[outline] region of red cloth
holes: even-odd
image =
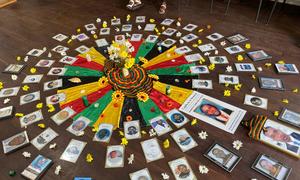
[[[174,59],[160,63],[150,66],[145,69],[150,70],[162,68],[165,68],[177,66],[185,64],[189,64],[188,63],[185,58],[184,56],[179,56],[181,57],[178,57]]]
[[[139,40],[141,41],[130,41],[130,42],[134,48],[134,50],[131,54],[132,57],[135,57],[139,49],[139,48],[143,42],[143,40]]]
[[[179,109],[181,105],[175,101],[169,98],[169,97],[154,89],[153,88],[150,94],[150,97],[153,101],[160,109],[162,112],[166,113],[175,108]]]
[[[87,95],[87,98],[89,102],[89,104],[91,104],[95,102],[102,97],[109,91],[113,88],[109,85],[104,88],[98,90],[92,93]],[[74,116],[82,111],[86,108],[82,99],[83,98],[79,98],[75,100],[61,106],[61,110],[62,109],[68,106],[72,108],[76,113]]]
[[[99,71],[103,71],[103,68],[105,68],[101,65],[97,63],[92,61],[90,62],[87,61],[86,58],[84,58],[79,56],[75,57],[78,59],[71,65],[73,66],[77,66],[90,69]]]

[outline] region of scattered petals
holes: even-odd
[[[253,74],[252,73],[251,78],[255,80],[256,78],[257,77]]]
[[[289,102],[289,100],[287,99],[282,99],[282,103],[284,103],[288,104]]]
[[[92,154],[88,153],[86,157],[86,162],[90,163],[94,160]]]
[[[131,17],[129,13],[126,17],[126,21],[130,21],[130,19]]]
[[[37,109],[42,109],[43,107],[43,103],[38,103],[36,106]]]
[[[124,137],[124,135],[123,131],[119,131],[119,136]]]
[[[198,32],[200,33],[204,31],[204,29],[199,29]]]
[[[128,145],[128,141],[124,136],[121,140],[121,145],[125,145],[124,146]]]
[[[181,39],[179,40],[180,44],[184,44],[184,40]]]
[[[37,69],[35,68],[31,68],[30,71],[30,73],[34,74],[35,72],[36,74]]]
[[[138,30],[141,30],[142,28],[139,24],[138,26]]]
[[[143,130],[141,131],[142,135],[146,135],[147,133],[147,132]]]
[[[213,71],[215,68],[215,64],[211,63],[213,64],[211,64],[208,66],[209,70]]]
[[[18,79],[18,76],[16,75],[11,75],[11,79],[15,81],[16,80]]]
[[[198,133],[199,138],[203,140],[206,140],[208,135],[206,131],[200,131],[202,132]]]
[[[62,167],[61,169],[61,165],[57,165],[59,166],[56,166],[54,174],[55,173],[57,175],[59,175],[61,171]]]
[[[27,91],[31,88],[27,85],[24,85],[22,88],[23,91]]]
[[[210,52],[206,52],[205,51],[204,56],[209,56],[210,54]]]
[[[149,20],[150,23],[154,23],[155,21],[156,20],[152,18],[150,19]]]
[[[24,62],[27,62],[29,59],[29,57],[27,56],[24,57]]]
[[[246,43],[245,46],[246,49],[250,49],[251,48],[251,44],[250,43]]]
[[[176,34],[176,37],[181,37],[182,35],[182,33],[178,31]]]
[[[298,93],[299,92],[298,88],[296,88],[291,91],[294,93]]]
[[[166,149],[170,147],[170,143],[168,139],[166,139],[163,143],[164,148]]]
[[[5,99],[4,99],[3,103],[6,104],[10,102],[10,100],[11,99],[7,98]]]
[[[21,59],[21,56],[17,56],[16,59],[18,61],[22,60]]]
[[[231,96],[231,91],[229,90],[224,90],[224,96],[227,97]]]
[[[156,133],[154,129],[150,129],[149,133],[150,137],[156,136]]]
[[[243,85],[239,83],[239,84],[234,85],[234,89],[237,91],[241,91],[240,90],[242,86]]]
[[[161,174],[163,178],[163,180],[169,180],[170,177],[169,176],[167,173],[161,173]]]
[[[232,66],[228,65],[226,68],[226,72],[232,72],[233,70]]]
[[[202,174],[207,174],[209,171],[209,169],[204,165],[199,165],[199,172]]]
[[[52,143],[54,144],[50,144],[49,147],[51,149],[55,149],[57,145],[56,143]]]
[[[245,58],[241,55],[238,55],[237,58],[238,61],[243,61],[244,59]]]
[[[220,44],[221,46],[225,46],[226,45],[226,41],[221,41]]]
[[[130,154],[130,156],[128,158],[128,164],[133,164],[134,158],[135,157],[134,154]]]
[[[229,83],[225,83],[224,85],[225,87],[229,87],[230,84]]]
[[[48,109],[48,112],[54,112],[55,111],[55,107],[51,104],[49,104],[47,105]]]
[[[40,123],[39,125],[38,123],[38,127],[42,128],[40,129],[45,129],[45,127],[46,127],[44,123]]]
[[[232,144],[233,144],[233,148],[237,150],[239,150],[242,146],[243,148],[243,143],[239,140],[235,140]]]
[[[192,127],[193,126],[196,125],[198,121],[197,120],[195,117],[191,122]]]
[[[263,71],[262,67],[257,67],[258,71],[261,72]]]
[[[202,40],[199,39],[198,42],[199,45],[202,44]]]
[[[284,60],[281,60],[276,63],[280,64],[285,64]]]
[[[23,117],[25,115],[22,113],[16,113],[15,116],[18,117]]]
[[[256,93],[256,88],[254,86],[251,90],[251,93]]]
[[[279,111],[274,111],[274,113],[273,113],[275,117],[278,117],[279,115]]]
[[[218,55],[219,53],[218,49],[217,51],[216,49],[214,52],[215,55]]]
[[[265,66],[268,68],[272,66],[272,63],[265,63]]]
[[[25,151],[21,154],[26,158],[30,158],[31,157],[31,153]]]

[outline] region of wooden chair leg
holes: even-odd
[[[227,15],[229,8],[231,0],[228,0],[227,7],[226,8],[225,15]]]
[[[213,11],[213,0],[211,0],[210,9],[210,13],[214,12]]]
[[[259,6],[258,9],[256,16],[255,22],[257,23],[258,21],[259,16],[262,4],[263,0],[260,0]]]
[[[274,3],[270,14],[266,24],[270,24],[269,23],[275,10],[276,6],[278,2],[278,0],[274,0],[276,1]]]

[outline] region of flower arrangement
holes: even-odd
[[[144,102],[146,102],[149,98],[148,94],[144,92],[139,92],[137,95],[138,100]]]
[[[125,40],[126,41],[118,42],[113,41],[113,42],[109,48],[108,46],[108,50],[109,58],[110,60],[115,62],[118,66],[118,67],[123,68],[129,69],[134,65],[135,61],[136,60],[129,55],[134,51],[134,47],[132,45],[129,41]]]

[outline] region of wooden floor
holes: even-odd
[[[135,161],[133,165],[126,164],[124,168],[114,169],[104,169],[106,145],[96,143],[91,141],[93,134],[89,129],[84,137],[76,138],[89,143],[76,164],[73,164],[59,160],[59,158],[70,139],[75,137],[65,131],[66,124],[58,127],[49,119],[50,115],[45,108],[44,112],[46,125],[54,129],[61,135],[54,141],[59,145],[55,150],[51,150],[46,147],[40,152],[31,145],[14,153],[7,155],[0,154],[0,179],[21,179],[20,173],[33,159],[25,159],[22,155],[23,151],[31,152],[33,157],[39,154],[45,155],[54,160],[55,164],[46,174],[43,179],[71,179],[75,176],[90,176],[98,180],[115,179],[129,179],[128,174],[137,170],[148,167],[154,179],[161,179],[161,173],[166,171],[173,178],[167,162],[185,155],[199,179],[249,179],[253,178],[264,179],[262,175],[251,169],[251,165],[259,153],[264,153],[274,157],[293,168],[290,178],[294,180],[300,179],[298,172],[300,165],[299,161],[293,158],[248,138],[246,129],[240,126],[234,135],[228,134],[209,125],[200,122],[197,127],[187,126],[188,131],[197,139],[200,146],[183,154],[172,140],[170,149],[164,149],[165,158],[156,162],[147,164],[144,157],[138,140],[130,142],[126,149],[126,156],[135,153]],[[199,0],[171,0],[167,14],[163,16],[158,15],[157,1],[147,1],[143,9],[131,14],[134,15],[144,15],[160,20],[166,17],[174,18],[181,17],[184,23],[194,23],[204,27],[208,24],[212,24],[212,31],[204,33],[202,38],[209,33],[216,32],[226,35],[230,35],[237,32],[241,33],[249,37],[253,49],[264,49],[273,56],[272,63],[282,59],[289,63],[295,63],[300,69],[300,8],[287,6],[280,12],[276,12],[269,26],[264,25],[272,4],[265,2],[259,24],[254,22],[258,2],[234,1],[230,8],[227,16],[223,15],[226,4],[222,1],[217,1],[214,7],[214,14],[209,14],[209,1]],[[72,34],[76,33],[76,28],[81,27],[85,24],[92,22],[98,17],[108,20],[113,16],[124,17],[130,12],[124,9],[125,0],[45,0],[41,1],[35,0],[19,0],[17,4],[0,9],[0,70],[4,69],[7,64],[15,62],[16,56],[22,56],[32,48],[51,48],[58,43],[50,39],[52,36],[58,33]],[[273,68],[263,70],[259,75],[278,77],[282,78],[287,89],[285,92],[259,90],[257,81],[252,80],[249,74],[239,73],[241,81],[244,85],[241,92],[234,92],[232,97],[225,98],[222,96],[224,87],[217,84],[217,74],[225,70],[217,68],[213,73],[201,77],[215,80],[214,89],[201,92],[210,95],[247,110],[246,119],[257,113],[268,115],[271,119],[275,119],[271,112],[287,107],[300,112],[300,94],[291,93],[291,88],[300,88],[300,81],[299,76],[280,76],[275,73]],[[237,139],[244,143],[244,147],[238,153],[244,157],[232,173],[228,173],[215,165],[202,155],[215,140],[230,148],[231,143]],[[249,92],[254,85],[258,90],[257,95],[269,98],[269,106],[268,111],[250,107],[243,105],[244,94]],[[1,140],[21,131],[17,117],[12,119],[0,121],[0,136]],[[17,86],[29,71],[28,67],[17,81],[11,81],[10,76],[2,73],[0,79],[6,87]],[[35,107],[26,106],[18,107],[18,98],[12,98],[12,104],[17,105],[17,111],[26,114],[33,111]],[[35,124],[27,128],[30,138],[37,136],[41,131]],[[198,171],[198,164],[205,164],[209,169],[209,174],[201,175]],[[209,136],[204,142],[197,138],[197,133],[202,130],[207,131]],[[85,162],[86,153],[91,153],[95,156],[93,163],[89,164]],[[55,166],[61,164],[63,173],[59,177],[54,174]],[[110,144],[120,144],[120,138],[115,132]],[[15,178],[8,178],[8,170],[16,170],[18,174]],[[280,102],[282,98],[288,98],[290,103],[286,105]],[[264,66],[265,61],[256,63],[256,66]],[[170,136],[167,135],[159,138],[161,142]],[[44,97],[55,92],[43,93]],[[42,87],[32,87],[32,91]],[[28,62],[33,66],[36,62]],[[235,61],[232,56],[231,62]],[[5,106],[1,103],[0,107]]]

